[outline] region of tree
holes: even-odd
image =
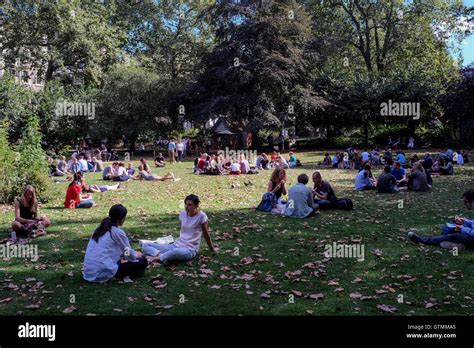
[[[7,120],[9,125],[8,130],[8,137],[11,142],[17,141],[20,137],[22,128],[24,128],[26,124],[26,120],[25,115],[31,112],[32,93],[26,88],[16,83],[13,77],[7,72],[0,80],[0,121]]]
[[[217,43],[212,52],[203,59],[204,72],[197,77],[196,82],[187,87],[179,97],[176,103],[185,106],[186,117],[198,123],[207,121],[211,117],[221,114],[227,116],[231,124],[252,130],[257,134],[260,129],[281,127],[285,122],[290,122],[293,115],[298,115],[298,123],[303,123],[304,117],[319,110],[327,104],[311,87],[306,64],[317,58],[315,54],[305,51],[307,41],[309,37],[309,20],[302,7],[292,0],[283,1],[244,1],[236,2],[218,1],[206,14],[212,19]]]
[[[441,119],[446,126],[451,130],[450,139],[457,142],[457,144],[465,146],[474,144],[474,117],[473,113],[474,107],[474,63],[461,71],[461,78],[449,86],[448,90],[444,95],[440,96],[440,102],[443,108],[444,113]]]
[[[100,84],[101,75],[119,57],[121,45],[126,41],[126,34],[116,17],[116,6],[115,1],[86,1],[82,0],[34,1],[30,0],[24,1],[7,0],[1,8],[3,25],[0,35],[5,51],[4,59],[7,67],[13,68],[24,63],[39,71],[40,76],[44,75],[47,84],[57,74],[70,83],[75,81],[87,84]]]
[[[158,130],[159,126],[165,130],[170,128],[170,121],[165,110],[167,85],[154,73],[134,64],[117,66],[106,76],[104,86],[101,92],[98,116],[94,121],[92,128],[102,135],[117,139],[127,138],[130,144],[130,150],[133,152],[137,138],[149,130]]]
[[[327,98],[341,106],[336,110],[340,124],[351,126],[358,124],[362,126],[365,142],[369,141],[370,127],[393,122],[399,122],[414,129],[416,123],[401,118],[389,120],[380,117],[378,108],[383,98],[422,103],[424,117],[417,122],[426,124],[434,119],[439,113],[437,99],[444,91],[446,87],[457,75],[457,67],[447,51],[453,37],[463,38],[463,33],[456,25],[457,21],[466,11],[461,1],[436,0],[407,2],[400,0],[378,1],[342,0],[316,1],[303,1],[312,16],[315,41],[322,43],[322,58],[323,64],[314,85],[321,85],[320,80],[331,81],[329,92],[335,91]],[[355,104],[348,104],[346,100],[351,100]],[[346,127],[339,126],[341,132]]]

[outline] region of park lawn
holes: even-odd
[[[474,311],[473,252],[456,255],[441,248],[415,245],[406,239],[407,230],[414,228],[422,235],[438,235],[442,224],[459,213],[474,219],[474,214],[465,210],[460,197],[466,188],[473,188],[474,167],[456,168],[456,176],[435,178],[435,188],[429,193],[403,193],[379,195],[374,192],[356,193],[353,189],[354,171],[321,170],[324,179],[332,183],[338,196],[354,199],[354,211],[326,211],[314,217],[299,221],[254,211],[252,207],[257,205],[266,187],[271,171],[264,171],[257,175],[209,177],[191,175],[191,161],[164,168],[154,168],[154,173],[163,174],[171,168],[182,180],[178,182],[144,182],[134,181],[123,184],[124,190],[93,195],[98,206],[92,209],[67,210],[62,207],[67,183],[50,184],[55,198],[42,207],[41,213],[49,216],[53,223],[46,236],[32,241],[38,245],[40,258],[36,262],[26,259],[0,259],[0,315],[265,315],[471,315]],[[162,266],[149,268],[144,276],[130,285],[114,280],[104,284],[89,284],[82,279],[81,268],[88,239],[112,204],[123,203],[129,212],[123,229],[133,238],[132,246],[138,249],[138,238],[150,239],[170,234],[177,238],[179,231],[178,213],[185,195],[195,193],[202,200],[201,207],[209,217],[212,237],[221,252],[212,257],[203,239],[200,255],[191,265],[182,264],[168,268]],[[365,261],[348,258],[324,258],[325,245],[334,243],[361,243],[365,249]],[[304,166],[288,172],[288,182],[294,184],[299,173],[312,174],[316,160],[322,160],[322,153],[310,152],[300,155]],[[0,215],[0,231],[2,239],[7,236],[14,211],[4,206]],[[88,183],[102,184],[101,173],[87,174]],[[151,281],[161,276],[164,287],[155,288]],[[239,182],[241,187],[231,188],[233,182]],[[254,184],[246,187],[243,181],[250,181]]]

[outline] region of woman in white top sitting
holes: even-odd
[[[124,279],[129,280],[143,275],[148,263],[141,253],[132,249],[128,238],[125,232],[119,228],[124,223],[127,213],[127,209],[122,205],[118,204],[111,207],[109,211],[109,216],[103,220],[99,226],[94,232],[89,241],[84,259],[84,272],[83,276],[86,281],[93,282],[105,282],[113,278]],[[125,263],[121,261],[122,255],[126,259]]]
[[[185,199],[185,211],[181,211],[179,214],[181,225],[180,237],[175,243],[169,244],[146,243],[142,245],[142,249],[147,258],[149,262],[157,261],[167,264],[174,261],[188,261],[194,258],[199,251],[202,236],[203,235],[211,252],[217,252],[209,234],[208,218],[206,214],[199,210],[199,199],[196,195],[190,194]]]
[[[286,160],[282,155],[278,155],[277,160],[277,167],[279,167],[281,169],[285,169],[289,168],[288,162]]]

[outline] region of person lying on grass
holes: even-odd
[[[144,166],[140,165],[138,167],[138,172],[137,176],[132,179],[136,180],[157,181],[163,181],[170,180],[177,181],[180,179],[175,177],[174,173],[170,172],[168,173],[164,176],[163,177],[156,175],[148,173],[143,167]]]
[[[120,183],[119,183],[115,185],[100,185],[102,186],[95,185],[91,185],[87,184],[86,180],[84,175],[80,174],[82,192],[93,193],[98,193],[110,191],[119,189],[120,187]]]
[[[76,208],[91,208],[95,204],[93,200],[91,195],[82,196],[82,192],[81,179],[82,175],[79,173],[74,173],[74,177],[72,181],[69,185],[66,193],[66,197],[64,205],[67,208],[73,209]]]
[[[454,224],[446,224],[442,229],[443,236],[427,237],[422,237],[411,231],[408,234],[408,238],[414,242],[429,245],[438,245],[443,248],[452,250],[456,247],[458,251],[463,250],[466,248],[474,248],[474,220],[470,220],[462,217],[456,217],[454,220]],[[474,210],[474,189],[466,191],[463,195],[464,203],[468,210]]]
[[[200,203],[198,196],[191,194],[186,197],[184,201],[185,205],[185,210],[179,213],[179,219],[181,223],[181,229],[179,238],[175,243],[169,244],[143,243],[142,248],[149,262],[157,261],[166,264],[179,261],[188,261],[193,259],[199,251],[202,237],[203,235],[211,252],[215,253],[218,251],[212,241],[209,232],[208,218],[206,214],[198,208]]]
[[[38,237],[45,234],[45,229],[52,224],[46,216],[39,217],[38,212],[38,203],[34,187],[31,185],[26,185],[21,196],[15,200],[15,219],[12,224],[12,228],[17,234],[17,236],[29,236],[33,238]]]
[[[131,248],[129,239],[124,231],[120,227],[124,224],[128,210],[121,204],[111,206],[108,217],[104,218],[89,240],[84,259],[83,277],[86,281],[93,282],[105,282],[113,278],[123,279],[125,281],[129,281],[137,277],[143,276],[148,263],[142,253]],[[123,262],[122,257],[125,259]]]

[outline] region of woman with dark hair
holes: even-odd
[[[91,208],[95,204],[93,200],[91,195],[87,195],[83,196],[81,195],[82,191],[82,181],[81,183],[82,173],[74,173],[73,181],[69,185],[66,194],[66,198],[64,204],[66,208],[72,208],[70,209],[79,208]]]
[[[180,237],[175,243],[169,244],[145,243],[142,245],[142,249],[146,255],[149,255],[148,259],[150,262],[157,261],[167,264],[174,261],[188,261],[194,258],[197,254],[199,250],[202,236],[204,237],[211,252],[215,253],[217,250],[213,244],[209,232],[208,218],[206,214],[199,210],[199,200],[198,196],[191,194],[186,197],[184,201],[185,205],[185,210],[179,213],[179,218],[181,225]]]
[[[123,225],[127,214],[127,210],[122,204],[117,204],[110,208],[108,217],[104,219],[92,235],[89,241],[84,258],[84,280],[91,282],[105,282],[114,277],[120,279],[129,280],[143,275],[148,263],[141,253],[131,248],[129,240],[125,232],[118,227]],[[125,262],[120,261],[123,255],[126,260]]]

